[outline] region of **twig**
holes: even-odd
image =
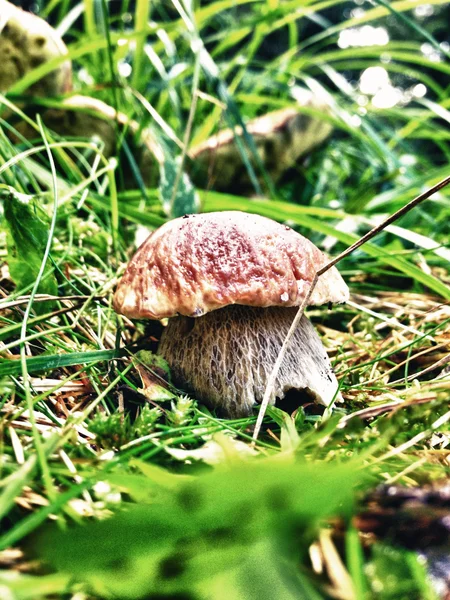
[[[267,407],[271,398],[278,373],[290,342],[303,315],[304,311],[315,288],[319,277],[355,250],[384,230],[389,225],[397,220],[423,201],[427,199],[435,193],[450,184],[450,175],[428,190],[416,197],[389,217],[382,223],[376,226],[336,257],[327,263],[315,273],[311,283],[307,294],[300,305],[280,350],[276,361],[269,378],[259,412],[253,435],[253,445],[258,438]]]

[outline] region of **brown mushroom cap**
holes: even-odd
[[[216,309],[235,304],[258,307],[299,305],[306,295],[316,271],[327,263],[327,258],[314,244],[290,228],[262,216],[235,211],[184,216],[169,222],[151,234],[138,250],[130,262],[114,296],[114,310],[131,318],[144,318],[159,319],[179,314],[196,317]],[[320,277],[309,302],[313,305],[345,302],[348,298],[348,287],[334,266]]]

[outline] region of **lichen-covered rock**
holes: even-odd
[[[5,92],[13,86],[29,72],[37,67],[50,60],[68,53],[67,48],[58,33],[47,23],[42,19],[31,13],[23,11],[6,0],[0,0],[0,92]],[[29,87],[26,91],[27,94],[43,97],[59,95],[69,91],[72,85],[70,60],[66,60],[54,70]]]

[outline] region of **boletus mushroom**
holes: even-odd
[[[231,417],[240,417],[250,413],[254,404],[262,400],[268,379],[297,309],[306,295],[316,271],[327,263],[327,258],[313,243],[287,226],[261,216],[235,211],[227,211],[205,214],[189,215],[170,221],[151,234],[138,250],[128,265],[114,296],[114,310],[133,319],[169,319],[160,341],[159,352],[168,362],[175,384],[194,393],[197,398]],[[303,316],[279,371],[271,401],[282,399],[289,389],[305,390],[319,403],[329,405],[338,392],[338,384],[325,350],[312,324]],[[320,277],[310,299],[310,304],[341,303],[348,299],[348,287],[334,266]]]

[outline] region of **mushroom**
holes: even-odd
[[[316,271],[326,264],[327,258],[313,243],[290,228],[262,216],[235,211],[184,216],[168,222],[150,235],[138,250],[128,265],[114,296],[114,309],[130,318],[169,319],[161,339],[158,351],[169,363],[174,383],[194,393],[197,398],[231,417],[249,415],[254,404],[262,400],[268,379],[298,306],[306,296]],[[289,389],[304,389],[318,402],[328,406],[338,394],[338,384],[325,350],[312,324],[304,315],[282,363],[270,401],[283,398]],[[349,289],[334,266],[320,277],[308,304],[341,303],[348,299]]]
[[[280,179],[285,172],[294,165],[300,157],[310,152],[330,135],[333,128],[329,121],[299,111],[302,107],[326,114],[330,112],[330,107],[321,97],[304,89],[298,100],[299,108],[292,107],[270,112],[247,123],[246,130],[253,138],[259,157],[266,171],[274,182]],[[253,193],[253,186],[239,149],[235,141],[236,136],[242,138],[243,132],[241,126],[234,129],[226,129],[191,149],[187,166],[190,175],[194,183],[200,187],[210,187],[218,191],[233,191],[238,190],[240,195]],[[253,167],[256,167],[254,157],[249,155]]]
[[[0,0],[0,91],[5,92],[30,71],[51,59],[68,54],[68,50],[57,31],[42,19],[32,13],[26,12],[5,0]],[[72,78],[71,63],[69,59],[28,88],[26,93],[36,96],[45,97],[59,95],[68,91],[72,88]]]

